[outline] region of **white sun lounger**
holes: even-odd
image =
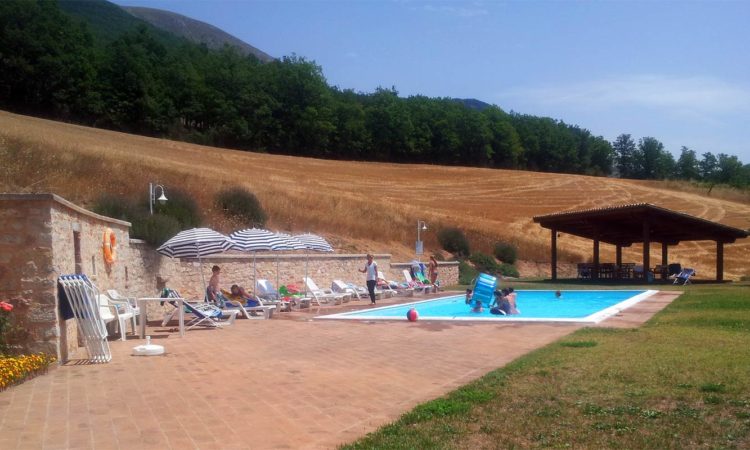
[[[313,302],[317,303],[319,306],[323,303],[332,303],[337,305],[350,300],[352,296],[350,293],[335,293],[330,289],[320,289],[312,279],[308,277],[303,277],[303,279],[309,292],[312,294]]]

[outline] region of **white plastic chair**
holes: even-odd
[[[122,341],[126,341],[127,326],[127,322],[131,321],[133,334],[136,334],[136,328],[135,315],[128,301],[120,301],[112,300],[108,295],[102,294],[98,295],[100,311],[100,315],[105,322],[105,324],[114,321],[116,322]]]
[[[124,309],[126,309],[133,314],[132,319],[133,326],[135,330],[136,324],[136,317],[140,315],[140,308],[137,304],[137,299],[134,297],[126,297],[119,294],[117,290],[113,289],[107,290],[107,295],[110,299],[112,304],[116,304]]]

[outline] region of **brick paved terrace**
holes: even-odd
[[[392,421],[419,403],[436,398],[580,327],[574,324],[511,324],[427,322],[384,322],[312,320],[316,314],[362,307],[363,300],[354,306],[326,307],[309,311],[277,314],[272,320],[238,320],[234,325],[220,330],[191,330],[183,338],[151,321],[149,329],[155,343],[166,346],[167,355],[155,357],[132,357],[129,351],[143,340],[112,341],[113,361],[104,365],[69,364],[0,394],[0,449],[30,448],[163,449],[201,448],[206,449],[329,448],[352,441]],[[639,326],[679,294],[662,292],[606,321],[603,326]],[[481,347],[470,343],[485,342]]]

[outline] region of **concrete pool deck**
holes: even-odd
[[[221,449],[270,448],[331,448],[352,441],[392,421],[419,403],[436,398],[505,364],[530,351],[550,343],[581,327],[577,324],[517,323],[499,324],[482,323],[335,321],[311,320],[314,315],[360,307],[347,305],[280,314],[271,320],[237,320],[236,324],[221,330],[191,330],[182,339],[160,327],[148,327],[154,342],[165,346],[168,354],[162,357],[131,357],[129,351],[143,340],[111,341],[113,361],[102,365],[75,365],[75,361],[0,394],[0,449],[46,448],[149,449],[181,448]],[[596,326],[631,327],[639,326],[681,294],[662,291]],[[503,346],[471,346],[465,342],[504,342]]]

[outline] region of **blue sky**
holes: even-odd
[[[649,135],[658,139],[676,156],[683,145],[698,151],[736,155],[745,163],[750,163],[750,1],[387,1],[115,0],[117,4],[150,7],[173,11],[212,24],[276,57],[296,53],[321,65],[329,84],[370,93],[379,86],[395,86],[402,96],[421,94],[433,97],[474,98],[497,105],[505,110],[550,117],[581,126],[611,141],[621,133],[630,133],[636,140]]]

